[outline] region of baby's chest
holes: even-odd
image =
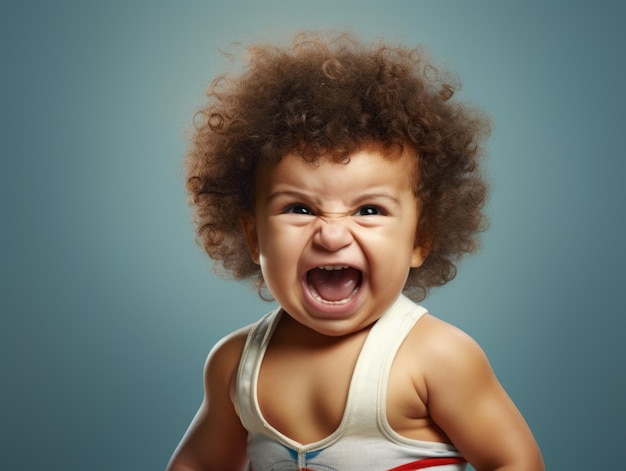
[[[358,357],[359,350],[346,349],[335,352],[319,352],[314,355],[293,352],[288,356],[268,353],[261,367],[257,389],[258,400],[262,414],[267,422],[284,435],[301,443],[310,443],[318,441],[332,434],[339,426],[343,418],[352,381],[353,373]],[[399,351],[388,375],[388,387],[386,397],[380,399],[386,404],[386,413],[390,426],[395,430],[405,430],[411,427],[414,422],[427,416],[427,410],[415,387],[414,372],[406,371],[406,362]],[[378,390],[380,378],[376,378],[371,387]]]

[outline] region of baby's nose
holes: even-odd
[[[319,218],[320,220],[317,230],[314,236],[313,242],[318,246],[330,251],[336,251],[349,245],[353,239],[352,235],[348,227],[347,220],[349,219],[348,215],[340,214],[335,215],[328,215]]]

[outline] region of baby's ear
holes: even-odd
[[[411,268],[416,268],[421,266],[428,255],[430,251],[426,246],[416,245],[413,250],[411,260]]]
[[[424,262],[431,250],[432,240],[430,236],[424,236],[422,233],[422,237],[417,236],[414,242],[414,246],[412,254],[411,263],[411,267],[414,268],[420,267]]]
[[[250,255],[255,264],[260,264],[259,248],[256,222],[254,214],[247,212],[245,212],[240,215],[239,219]]]

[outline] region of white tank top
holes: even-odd
[[[402,295],[395,302],[372,327],[363,346],[353,372],[344,414],[339,427],[328,437],[313,443],[301,444],[283,435],[265,420],[260,409],[257,396],[257,382],[263,357],[282,313],[281,309],[268,313],[251,330],[245,345],[238,371],[237,386],[237,407],[242,423],[248,432],[248,454],[251,471],[410,471],[429,468],[438,471],[463,471],[467,463],[453,446],[443,443],[421,441],[405,438],[391,429],[386,416],[386,397],[388,377],[393,360],[401,344],[419,318],[425,313],[425,309]]]

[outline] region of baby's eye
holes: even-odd
[[[356,214],[360,216],[382,215],[386,214],[385,213],[381,208],[374,206],[364,206],[359,209]]]
[[[305,215],[313,215],[313,213],[307,206],[300,204],[295,204],[290,206],[285,210],[285,214],[286,213]]]

